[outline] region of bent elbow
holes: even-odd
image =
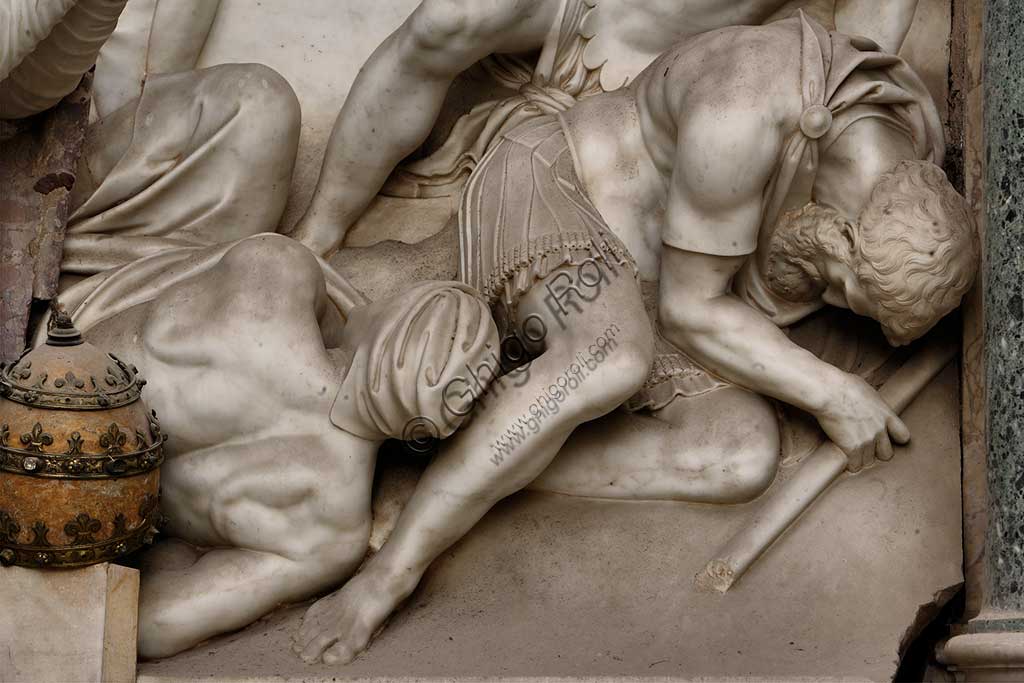
[[[691,299],[672,306],[662,306],[659,310],[659,325],[661,334],[669,341],[684,351],[690,351],[694,346],[698,345],[700,341],[714,325],[713,321],[714,315],[706,301],[695,300]]]

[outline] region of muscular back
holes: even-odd
[[[377,445],[333,427],[328,416],[341,384],[341,373],[326,352],[318,324],[318,304],[323,295],[323,277],[313,255],[286,238],[266,234],[245,240],[229,250],[214,268],[174,285],[153,300],[114,316],[86,333],[89,340],[134,363],[148,380],[145,401],[159,412],[163,428],[170,436],[162,480],[165,513],[172,519],[172,534],[196,544],[236,546],[294,556],[345,534],[362,544],[369,528],[369,500]]]

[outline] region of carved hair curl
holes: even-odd
[[[910,160],[900,162],[877,182],[867,205],[860,215],[858,235],[850,266],[870,297],[879,304],[879,318],[890,339],[907,341],[919,337],[940,319],[956,307],[973,282],[979,261],[979,248],[974,222],[966,202],[953,188],[940,168],[927,161]]]

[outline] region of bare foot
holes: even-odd
[[[312,664],[322,660],[325,664],[350,663],[363,651],[394,609],[410,592],[388,587],[386,582],[375,579],[372,571],[367,568],[354,576],[340,589],[314,603],[307,611],[297,635],[293,649],[307,663]]]

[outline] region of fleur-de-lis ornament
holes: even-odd
[[[118,513],[115,517],[112,523],[112,527],[111,538],[127,535],[129,530],[126,516],[122,513]]]
[[[64,378],[57,378],[54,382],[54,386],[57,388],[62,388],[66,386],[69,388],[81,389],[85,387],[85,382],[75,376],[73,372],[69,371],[65,373]]]
[[[116,423],[111,423],[106,432],[101,435],[99,441],[100,446],[105,449],[108,455],[122,454],[124,447],[127,443],[128,435],[122,432]]]
[[[102,527],[102,523],[97,519],[91,517],[85,513],[80,513],[72,520],[67,523],[64,528],[65,534],[72,539],[72,542],[78,544],[96,542],[94,535],[100,531]]]
[[[43,447],[53,445],[53,438],[50,434],[43,432],[42,424],[37,422],[33,427],[31,433],[22,434],[20,438],[21,442],[29,452],[43,452]]]

